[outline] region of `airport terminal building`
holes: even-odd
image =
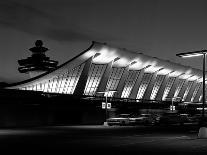
[[[97,116],[105,113],[100,105],[107,99],[112,104],[109,110],[112,115],[117,113],[121,110],[126,109],[135,109],[138,111],[141,109],[145,109],[150,106],[152,109],[169,108],[169,105],[172,101],[186,104],[191,103],[199,104],[202,100],[202,71],[188,66],[184,66],[167,60],[163,60],[155,57],[148,56],[144,54],[122,48],[112,46],[105,43],[94,42],[84,51],[79,54],[75,57],[61,65],[51,70],[38,75],[25,81],[15,83],[5,87],[8,91],[17,90],[24,92],[37,93],[44,97],[45,102],[47,102],[45,98],[49,98],[52,103],[51,98],[57,101],[56,105],[63,105],[60,101],[71,108],[70,105],[81,104],[93,105],[96,112],[92,112],[94,115],[89,116],[90,110],[84,117],[92,118],[102,120],[102,116]],[[84,109],[79,110],[84,114]],[[60,100],[64,97],[64,101]]]

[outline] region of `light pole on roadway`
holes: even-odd
[[[107,107],[108,101],[107,102],[108,94],[109,93],[114,93],[118,91],[114,90],[107,90],[109,91],[98,92],[96,93],[105,94],[105,120],[104,125],[107,125],[108,109]]]
[[[188,57],[202,56],[203,58],[203,88],[202,103],[202,116],[200,121],[201,121],[200,127],[198,135],[199,138],[207,138],[207,128],[206,128],[204,123],[206,122],[204,122],[205,118],[205,108],[204,110],[205,106],[205,72],[206,58],[207,50],[202,50],[198,51],[193,51],[195,52],[180,53],[175,55],[181,57],[185,58]]]

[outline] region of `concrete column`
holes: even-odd
[[[97,89],[97,92],[104,92],[105,91],[108,80],[109,77],[112,70],[113,61],[112,61],[108,63],[104,72],[103,77],[102,75],[101,80]],[[102,94],[96,93],[97,96],[102,96],[105,94]]]
[[[93,57],[90,58],[86,61],[81,74],[75,89],[73,94],[77,96],[79,96],[83,95],[86,84],[88,77],[89,72],[91,64],[92,64]]]
[[[179,82],[180,78],[178,77],[177,76],[172,87],[168,95],[168,98],[173,98],[177,87],[178,87]]]
[[[143,97],[143,99],[150,100],[150,98],[152,91],[154,85],[156,80],[157,74],[158,73],[156,70],[155,74],[154,72],[151,78],[150,83],[148,85]]]
[[[144,73],[144,69],[141,69],[141,70],[137,79],[133,88],[132,87],[131,95],[130,93],[129,98],[134,99],[136,99],[137,93],[141,83]]]
[[[160,87],[160,89],[159,89],[156,97],[155,100],[160,100],[161,102],[163,94],[168,80],[169,79],[169,75],[167,74],[164,79]]]

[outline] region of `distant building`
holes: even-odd
[[[48,48],[43,47],[43,42],[41,40],[37,40],[35,43],[35,47],[33,47],[29,49],[32,53],[32,56],[25,59],[18,60],[18,62],[20,66],[18,69],[20,73],[27,73],[29,74],[31,78],[39,75],[47,71],[49,71],[53,70],[57,67],[58,61],[50,60],[50,58],[48,57],[46,57],[45,52],[48,51]]]

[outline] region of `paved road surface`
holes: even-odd
[[[170,127],[146,127],[142,126],[136,127],[120,127],[116,126],[108,127],[99,125],[101,126],[63,126],[43,127],[39,127],[23,129],[0,129],[0,150],[3,150],[7,152],[14,151],[14,149],[16,153],[24,153],[28,154],[35,153],[53,153],[55,152],[59,154],[74,154],[81,153],[98,154],[102,153],[109,154],[127,154],[131,153],[136,154],[181,154],[179,155],[188,154],[207,154],[207,139],[198,139],[197,136],[198,131],[198,127],[194,126],[186,126],[182,127],[178,126]]]

